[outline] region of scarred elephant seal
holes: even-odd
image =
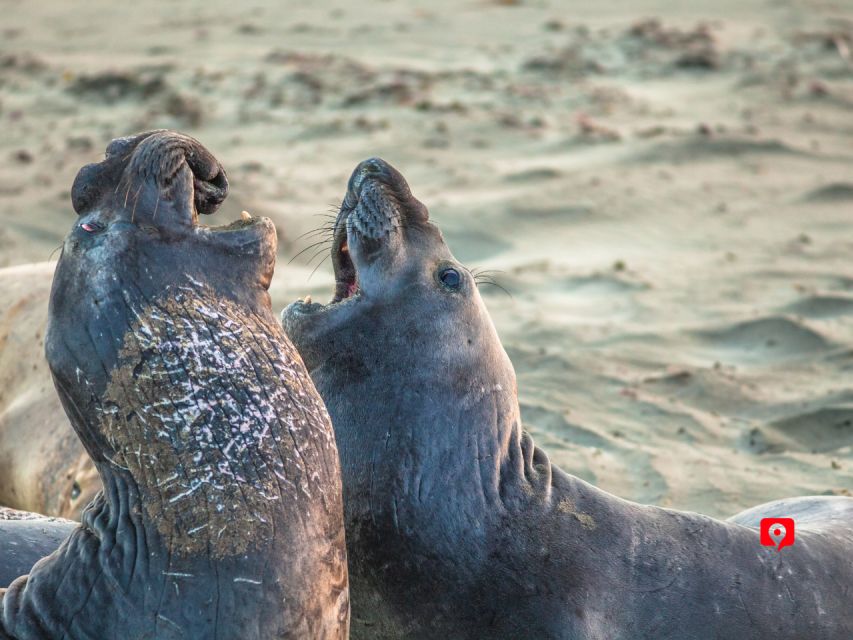
[[[215,229],[198,224],[198,213],[211,213],[225,198],[228,183],[218,161],[196,141],[176,132],[158,131],[112,142],[103,162],[82,168],[73,186],[72,201],[79,216],[64,244],[51,291],[46,356],[62,404],[100,475],[104,488],[60,547],[11,584],[0,600],[0,638],[197,639],[346,638],[348,630],[348,589],[338,460],[329,417],[300,359],[273,316],[267,291],[274,266],[277,235],[270,220],[255,217]]]
[[[296,302],[283,311],[284,326],[298,348],[332,416],[342,463],[353,616],[353,637],[445,638],[696,639],[850,640],[853,631],[853,498],[809,498],[763,505],[729,521],[623,501],[559,470],[522,430],[514,372],[470,273],[451,254],[424,206],[413,197],[403,177],[385,162],[372,158],[355,169],[335,226],[332,257],[337,283],[331,304]],[[779,550],[759,544],[758,519],[788,514],[796,518],[796,543]]]

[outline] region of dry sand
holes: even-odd
[[[48,260],[73,221],[68,192],[77,168],[98,158],[110,138],[157,126],[183,129],[208,145],[228,168],[234,192],[213,223],[234,219],[242,208],[275,219],[280,231],[280,260],[273,287],[276,307],[308,293],[325,300],[332,289],[331,266],[311,249],[289,263],[312,239],[299,236],[324,224],[323,214],[340,202],[349,172],[364,156],[381,155],[401,169],[442,227],[456,256],[475,267],[502,271],[496,278],[511,296],[491,286],[482,290],[517,372],[524,420],[537,441],[561,467],[623,497],[723,516],[762,501],[798,494],[849,493],[853,484],[853,7],[850,2],[722,0],[712,2],[612,1],[275,3],[202,2],[2,2],[0,9],[0,266]]]

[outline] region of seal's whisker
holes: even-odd
[[[504,287],[496,282],[492,280],[486,279],[477,279],[475,281],[479,289],[480,285],[490,285],[495,287],[499,289],[511,298],[513,298],[512,294]]]
[[[491,270],[475,268],[465,268],[467,270],[474,280],[476,285],[478,288],[482,285],[490,285],[499,289],[505,293],[511,298],[513,298],[511,293],[494,279],[494,274],[505,273],[499,270]]]
[[[325,260],[329,259],[329,254],[327,254],[315,267],[312,271],[308,278],[309,282],[313,276],[319,268],[325,261]]]
[[[53,249],[48,258],[49,262],[53,257],[55,253],[63,248],[63,244],[61,243],[54,249]]]
[[[135,213],[139,200],[139,195],[141,191],[143,185],[140,185],[136,191],[134,198],[134,203],[132,211],[131,220],[132,224],[135,220]],[[159,200],[159,193],[158,195],[158,202]]]
[[[328,234],[330,237],[334,230],[334,226],[326,225],[308,231],[302,234],[295,239],[298,240],[302,238],[318,234]]]
[[[470,271],[475,277],[484,276],[489,276],[499,274],[504,274],[505,272],[501,270],[485,269],[481,269],[475,268]]]
[[[289,260],[287,264],[290,264],[300,256],[304,253],[316,247],[329,242],[329,241],[325,239],[320,241],[310,244],[300,251]]]
[[[306,264],[310,265],[318,256],[325,254],[330,255],[329,249],[325,248],[321,248],[316,251],[312,255],[307,261],[306,259]]]
[[[318,240],[323,241],[327,241],[331,242],[333,238],[331,231],[321,230],[315,230],[300,236],[300,239],[305,238],[313,241]]]

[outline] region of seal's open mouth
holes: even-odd
[[[331,257],[335,279],[335,287],[330,301],[325,305],[318,303],[313,303],[310,296],[301,301],[308,311],[317,311],[332,307],[341,303],[357,298],[361,293],[358,270],[350,250],[349,235],[349,217],[355,209],[358,203],[358,196],[349,190],[337,218],[331,252]]]
[[[334,242],[332,250],[332,260],[336,281],[334,294],[330,304],[335,304],[359,294],[359,287],[358,272],[350,254],[346,229],[344,224],[343,232],[338,234]]]
[[[377,261],[385,260],[395,252],[404,236],[403,232],[428,219],[426,208],[413,197],[406,181],[401,174],[388,163],[378,158],[371,158],[360,163],[353,172],[349,180],[346,193],[335,222],[331,254],[335,278],[335,287],[331,300],[325,305],[313,302],[310,297],[292,304],[291,312],[314,314],[368,297],[374,289],[385,285],[389,267],[378,270],[373,268]]]
[[[346,331],[355,317],[390,299],[397,292],[404,294],[417,281],[418,265],[411,258],[419,244],[432,232],[427,208],[413,196],[406,180],[393,166],[378,158],[370,158],[357,165],[349,180],[346,193],[334,223],[331,256],[335,279],[334,292],[326,304],[312,301],[310,297],[292,302],[281,312],[281,319],[285,330],[294,341],[305,361],[312,368],[327,357],[328,351],[323,345],[335,331]]]
[[[358,242],[362,259],[366,251],[374,253],[381,247],[383,239],[399,225],[399,212],[393,196],[395,172],[381,159],[369,159],[359,164],[349,179],[346,195],[341,205],[335,225],[331,254],[335,278],[335,289],[328,305],[312,304],[310,297],[303,301],[314,312],[358,297],[362,292],[357,262],[351,250],[351,243]]]
[[[217,233],[241,230],[245,228],[258,225],[264,223],[267,219],[260,217],[252,216],[249,212],[244,210],[240,213],[240,218],[233,221],[224,223],[220,225],[208,225],[195,221],[193,226],[213,232]]]

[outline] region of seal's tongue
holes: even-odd
[[[79,172],[72,188],[72,202],[77,213],[81,214],[111,198],[113,207],[132,222],[139,223],[144,222],[158,226],[195,225],[199,214],[212,214],[224,200],[228,190],[228,182],[223,168],[212,154],[195,139],[175,131],[161,130],[116,140],[108,147],[105,161],[85,167]]]

